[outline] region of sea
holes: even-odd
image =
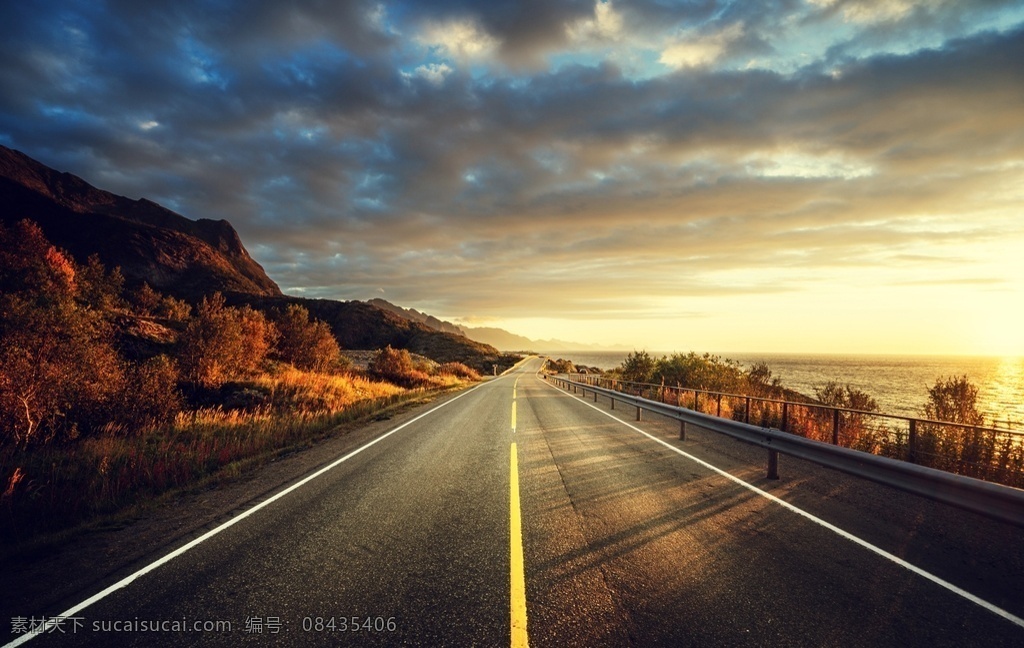
[[[747,369],[757,362],[765,362],[786,387],[811,396],[828,382],[833,381],[861,390],[874,398],[883,413],[913,417],[923,416],[929,388],[939,379],[965,375],[979,390],[977,408],[985,415],[986,423],[1002,428],[1024,430],[1024,357],[915,356],[748,353],[712,353],[723,358],[733,359]],[[608,351],[594,352],[547,352],[548,357],[569,359],[575,364],[608,370],[619,366],[629,352]],[[649,352],[653,356],[658,358],[669,353]]]

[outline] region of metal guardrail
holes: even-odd
[[[881,456],[828,444],[778,430],[723,418],[568,379],[562,376],[546,377],[562,388],[575,390],[586,398],[588,392],[593,393],[595,402],[600,394],[610,399],[612,410],[617,402],[635,407],[637,420],[642,420],[642,411],[649,411],[680,422],[680,438],[685,440],[686,425],[693,425],[765,448],[768,452],[768,478],[778,478],[778,454],[784,454],[961,508],[1024,528],[1024,490],[1018,489]]]
[[[1024,489],[1024,431],[938,421],[833,406],[807,400],[799,401],[710,391],[696,388],[633,382],[586,374],[566,374],[580,382],[646,397],[762,427],[770,427],[812,439],[962,475]]]

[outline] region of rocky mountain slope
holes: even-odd
[[[440,320],[386,303],[387,307],[359,301],[312,300],[284,295],[256,261],[250,257],[234,228],[225,220],[191,220],[146,199],[134,200],[99,189],[76,176],[51,169],[19,151],[0,146],[0,221],[10,224],[26,218],[36,221],[51,242],[71,253],[81,263],[95,253],[107,267],[119,266],[129,285],[146,282],[156,289],[194,303],[218,290],[233,304],[247,303],[258,309],[282,308],[289,303],[301,303],[316,317],[327,322],[344,349],[374,349],[389,345],[425,355],[439,362],[459,361],[490,374],[495,364],[504,369],[515,360],[490,346],[468,339],[457,330],[448,330]]]
[[[216,291],[264,295],[281,295],[280,289],[249,255],[232,226],[225,220],[191,220],[146,199],[134,200],[98,189],[76,176],[51,169],[20,152],[0,146],[0,220],[10,223],[26,218],[36,221],[54,244],[67,250],[81,262],[94,252],[107,267],[119,266],[129,283],[147,282],[159,290],[191,300]]]

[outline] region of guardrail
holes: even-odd
[[[607,377],[582,374],[569,374],[576,381],[620,391],[763,427],[771,427],[812,439],[964,475],[1020,488],[1024,487],[1024,432],[1020,431],[938,421],[830,406],[821,403],[768,398],[646,383],[629,382]]]
[[[545,376],[561,388],[570,389],[586,398],[589,391],[597,402],[599,394],[609,398],[613,410],[616,402],[635,407],[637,421],[642,420],[642,411],[648,411],[680,422],[680,439],[686,440],[686,425],[696,426],[765,448],[768,454],[767,478],[778,479],[778,455],[784,454],[971,511],[1024,528],[1024,490],[1014,488],[940,470],[809,439],[779,430],[728,419],[649,399],[562,376]]]

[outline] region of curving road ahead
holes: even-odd
[[[111,588],[69,609],[26,610],[5,629],[5,641],[44,645],[232,646],[236,645],[591,646],[1024,646],[1024,531],[783,458],[780,481],[763,480],[760,451],[695,430],[678,442],[675,422],[643,421],[557,389],[535,375],[541,360],[533,358],[508,374],[396,419],[390,431],[247,509]],[[33,619],[68,611],[71,618],[41,634],[20,633]]]

